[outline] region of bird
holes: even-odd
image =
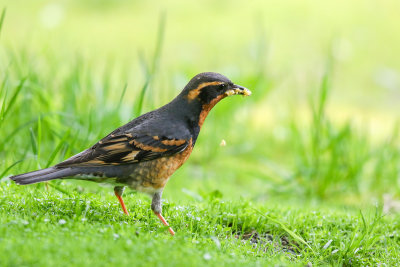
[[[178,95],[170,102],[159,108],[144,114],[116,129],[89,148],[51,167],[9,177],[17,184],[24,185],[58,179],[77,179],[111,184],[114,188],[114,192],[125,214],[130,215],[122,198],[125,187],[148,194],[152,197],[151,208],[154,213],[168,229],[171,235],[176,234],[162,215],[162,196],[163,190],[172,174],[188,159],[194,147],[204,122],[211,109],[220,101],[226,97],[233,95],[240,95],[247,96],[251,95],[251,90],[235,84],[222,74],[211,72],[205,72],[195,75]]]

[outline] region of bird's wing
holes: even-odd
[[[165,156],[171,156],[184,150],[189,145],[190,137],[188,136],[176,139],[165,136],[143,134],[121,133],[116,134],[111,134],[101,140],[92,147],[56,165],[58,167],[68,167],[72,166],[93,167],[115,165],[120,165],[131,164],[156,159]]]

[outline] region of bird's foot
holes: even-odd
[[[127,215],[129,215],[129,212],[128,212],[123,200],[121,194],[120,196],[116,190],[114,192],[120,203],[124,213]]]
[[[165,219],[161,214],[162,213],[157,213],[155,212],[156,215],[161,221],[165,226],[169,226],[169,224],[167,223]],[[171,227],[169,227],[168,230],[173,237],[175,234],[175,233]]]

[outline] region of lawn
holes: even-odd
[[[0,232],[1,236],[0,248],[2,252],[0,259],[3,266],[68,266],[72,265],[85,266],[135,265],[164,266],[178,265],[187,266],[210,265],[214,266],[229,265],[268,265],[272,263],[282,265],[305,265],[311,263],[316,266],[328,264],[335,265],[369,265],[383,263],[392,266],[398,262],[398,233],[400,216],[383,216],[379,207],[360,210],[356,208],[314,205],[301,205],[293,202],[289,203],[271,202],[267,204],[256,204],[248,200],[227,201],[215,194],[209,194],[205,200],[181,202],[173,201],[164,204],[164,214],[174,228],[177,234],[172,238],[149,209],[150,199],[138,194],[129,194],[125,197],[131,216],[124,215],[113,195],[105,190],[98,190],[94,193],[80,190],[72,183],[57,184],[67,192],[61,193],[51,187],[47,191],[44,185],[22,188],[15,185],[2,183],[1,216]]]
[[[397,1],[388,1],[383,4],[361,1],[296,2],[252,1],[248,3],[199,1],[191,4],[172,0],[167,3],[118,1],[37,1],[28,3],[19,0],[0,2],[0,127],[0,266],[122,266],[283,265],[308,266],[377,265],[395,266],[400,262],[400,154],[398,126],[400,93],[400,54],[396,52],[400,42],[397,32],[399,5]],[[166,103],[175,96],[194,75],[204,71],[219,71],[237,83],[252,90],[252,97],[231,97],[218,104],[208,116],[190,159],[169,181],[164,192],[164,215],[177,234],[172,238],[150,210],[150,197],[127,190],[123,197],[131,216],[123,214],[111,188],[81,181],[52,181],[47,184],[17,186],[7,178],[12,175],[50,166],[90,146],[117,127],[142,114]]]

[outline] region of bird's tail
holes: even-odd
[[[10,177],[10,179],[14,181],[18,184],[23,185],[36,183],[61,178],[75,175],[76,173],[77,175],[76,170],[72,170],[71,168],[61,168],[52,167],[44,169],[35,171]]]

